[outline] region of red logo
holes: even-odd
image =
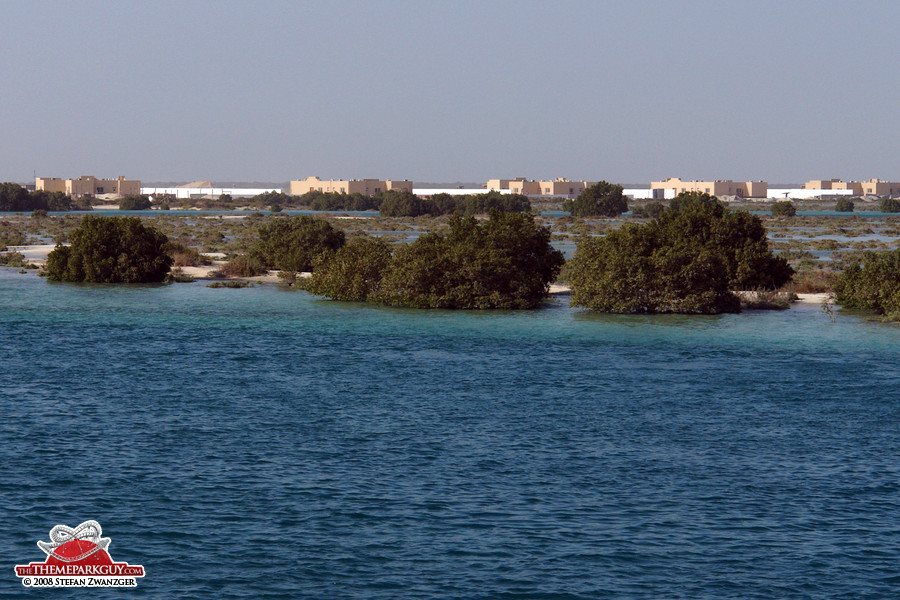
[[[48,555],[43,563],[32,562],[27,565],[16,565],[15,570],[17,575],[26,587],[137,587],[137,578],[145,576],[143,566],[113,561],[107,550],[111,540],[102,536],[102,529],[98,522],[89,519],[74,528],[63,525],[57,525],[50,530],[50,542],[38,541],[36,545]]]

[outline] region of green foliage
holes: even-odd
[[[71,198],[61,192],[51,192],[41,191],[29,192],[23,187],[16,183],[0,183],[0,211],[32,211],[36,210],[55,211],[65,211],[83,208],[74,204]]]
[[[381,217],[414,217],[431,214],[434,208],[432,203],[406,190],[390,190],[385,192],[381,196],[381,201],[379,209]]]
[[[0,254],[0,266],[23,268],[29,267],[31,265],[26,260],[24,255],[18,252],[14,251]]]
[[[643,218],[655,218],[659,216],[665,208],[664,204],[658,201],[653,201],[641,206],[633,207],[632,212],[632,216]]]
[[[688,193],[679,195],[654,221],[645,225],[627,225],[600,238],[588,238],[581,242],[567,272],[573,288],[572,304],[600,311],[653,313],[658,312],[702,313],[737,312],[740,308],[740,300],[729,291],[735,289],[773,289],[789,281],[793,271],[784,259],[773,256],[768,247],[765,230],[759,218],[744,212],[729,213],[716,198],[706,194]]]
[[[532,216],[527,214],[492,212],[489,220],[482,225],[473,217],[453,216],[450,221],[450,232],[446,236],[435,233],[425,234],[412,243],[397,250],[382,280],[380,289],[374,296],[375,300],[392,305],[422,308],[485,309],[519,309],[535,307],[546,297],[550,284],[558,274],[564,261],[562,253],[551,247],[549,230],[536,224]]]
[[[153,227],[144,226],[138,217],[111,217],[85,216],[77,229],[69,234],[71,246],[58,246],[47,256],[46,271],[49,279],[59,281],[109,283],[143,283],[164,281],[173,259],[167,254],[168,238]]]
[[[389,243],[379,238],[361,237],[352,240],[332,254],[319,265],[304,285],[305,289],[313,294],[327,297],[336,300],[361,302],[370,300],[379,289],[383,275],[391,261],[391,248]]]
[[[407,191],[391,191],[381,194],[380,215],[388,217],[413,217],[425,215],[437,216],[453,214],[487,214],[493,212],[529,212],[531,208],[530,202],[526,196],[519,194],[502,194],[496,191],[492,191],[481,194],[470,194],[454,196],[445,193],[437,194],[429,198],[421,198]]]
[[[46,218],[48,217],[48,213],[46,210],[42,209],[36,209],[32,211],[31,216],[32,218],[41,219]]]
[[[894,213],[900,212],[900,199],[888,198],[882,198],[879,203],[879,209],[881,212]]]
[[[796,216],[796,206],[790,201],[777,201],[772,205],[771,212],[772,216],[791,217]]]
[[[281,217],[259,227],[258,238],[250,250],[249,256],[267,268],[285,271],[311,271],[319,260],[344,245],[345,241],[344,232],[333,228],[326,220],[305,216]]]
[[[136,196],[127,196],[120,199],[119,204],[119,210],[149,210],[152,204],[148,196],[144,195],[140,195]]]
[[[842,212],[853,212],[855,208],[854,202],[848,198],[841,198],[837,200],[835,207],[835,211]]]
[[[846,308],[865,309],[874,310],[892,320],[900,320],[900,249],[887,252],[865,252],[861,262],[855,262],[843,270],[834,286],[835,302]]]
[[[332,211],[345,211],[349,210],[356,211],[377,210],[380,203],[380,198],[364,195],[360,193],[344,194],[336,192],[324,192],[313,190],[296,198],[299,205],[308,206],[311,210]]]
[[[563,203],[563,210],[569,211],[574,217],[592,217],[596,216],[609,217],[617,217],[628,210],[627,200],[623,193],[623,186],[611,184],[605,181],[601,181],[584,190],[575,200],[570,200]]]
[[[254,287],[250,282],[242,281],[218,281],[210,283],[205,287],[212,288],[243,288]]]

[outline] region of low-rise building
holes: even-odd
[[[570,181],[564,178],[558,178],[551,180],[534,181],[522,177],[513,179],[493,179],[488,181],[486,186],[488,190],[507,190],[511,193],[522,194],[532,196],[536,195],[555,196],[577,196],[588,186],[589,182],[579,181]]]
[[[368,196],[390,190],[407,191],[412,192],[413,186],[412,180],[388,180],[366,179],[340,180],[321,180],[317,177],[309,177],[305,180],[294,180],[290,182],[290,194],[297,196],[313,191],[350,194],[359,193]]]
[[[64,179],[54,177],[36,178],[35,189],[39,191],[56,192],[61,192],[71,196],[89,196],[105,194],[116,194],[122,196],[140,195],[140,180],[128,180],[121,176],[115,179],[98,179],[93,176],[82,176],[76,179]]]
[[[671,191],[668,195],[665,190],[674,190],[675,195],[686,192],[696,192],[705,193],[716,196],[735,196],[745,198],[766,198],[768,193],[768,184],[764,181],[755,181],[737,182],[730,180],[700,181],[683,181],[679,178],[669,178],[662,181],[651,182],[652,198],[657,199],[663,199],[672,195]]]
[[[844,190],[849,190],[850,195],[855,195],[862,196],[866,195],[883,196],[900,196],[900,183],[894,182],[883,181],[879,179],[871,179],[863,182],[849,181],[845,182],[839,179],[831,179],[829,180],[811,180],[805,183],[803,187],[804,190],[812,190],[823,191],[820,195],[824,196],[831,195],[847,195],[848,193]],[[834,193],[839,190],[839,194]]]

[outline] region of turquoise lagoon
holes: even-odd
[[[569,308],[560,299],[532,312],[411,311],[331,302],[274,287],[208,289],[202,283],[134,287],[60,284],[2,269],[0,276],[0,362],[3,366],[0,495],[7,530],[0,543],[6,564],[0,598],[30,597],[13,574],[13,565],[43,560],[35,541],[46,540],[50,527],[96,519],[102,524],[114,560],[144,565],[147,574],[136,590],[91,590],[91,597],[242,598],[559,598],[894,598],[900,591],[900,328],[839,311],[835,322],[816,305],[799,305],[786,312],[754,312],[714,317],[593,315]]]

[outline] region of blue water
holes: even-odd
[[[0,431],[0,501],[4,517],[0,597],[115,598],[567,598],[896,598],[900,587],[900,328],[839,312],[835,323],[816,305],[716,317],[589,315],[554,301],[540,311],[487,313],[401,310],[329,302],[272,287],[210,289],[201,284],[126,287],[60,284],[0,269],[0,362],[3,366]],[[13,565],[44,559],[36,544],[58,522],[73,526],[89,518],[101,522],[114,560],[145,565],[147,573],[136,590],[27,591],[13,574]]]

